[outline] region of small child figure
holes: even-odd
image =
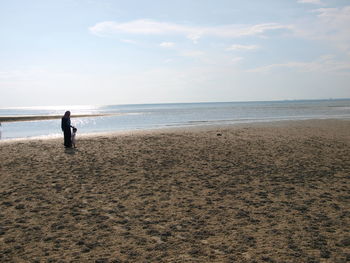
[[[76,148],[76,136],[77,128],[73,127],[73,132],[71,138],[72,143],[72,147]]]

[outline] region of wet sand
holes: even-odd
[[[350,262],[350,121],[316,120],[193,129],[166,130],[150,132],[91,137],[77,138],[78,149],[64,150],[61,140],[40,140],[0,143],[0,262]]]

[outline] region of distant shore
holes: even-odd
[[[0,116],[0,122],[10,122],[29,121],[50,120],[53,119],[61,119],[62,117],[62,115],[28,115],[24,116]],[[91,117],[110,116],[114,116],[118,114],[80,114],[78,115],[71,115],[71,118],[84,118]]]

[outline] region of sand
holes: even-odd
[[[63,149],[63,139],[39,140],[0,143],[0,262],[350,262],[350,121],[330,120],[314,120],[194,129],[164,130],[143,133],[117,134],[110,136],[78,137],[76,150]]]

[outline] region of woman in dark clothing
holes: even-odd
[[[69,148],[72,147],[71,134],[71,127],[70,117],[70,111],[66,111],[63,117],[62,116],[61,127],[64,134],[64,146]]]

